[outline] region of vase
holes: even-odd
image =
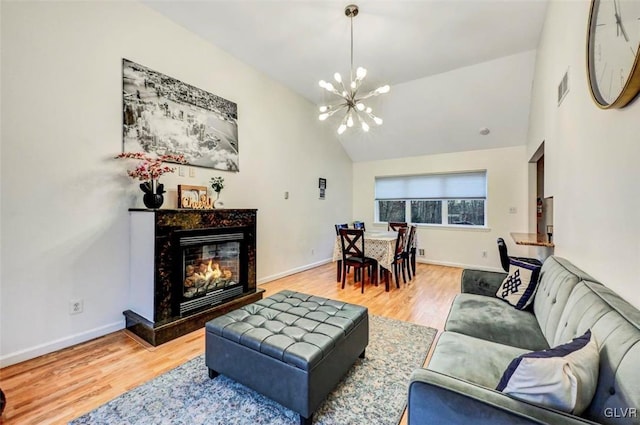
[[[143,202],[146,207],[150,209],[157,209],[161,207],[163,203],[164,199],[163,195],[161,194],[145,193],[143,196]]]
[[[143,202],[146,207],[150,209],[157,209],[161,207],[163,203],[164,199],[163,195],[164,191],[164,188],[163,184],[158,184],[156,179],[151,180],[140,184],[140,188],[145,192],[143,196]]]

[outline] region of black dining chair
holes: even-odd
[[[399,228],[403,227],[407,228],[408,224],[407,222],[388,222],[388,230],[391,231],[398,231]]]
[[[348,223],[343,223],[345,224],[335,224],[335,227],[336,235],[339,235],[339,229],[346,228],[348,228]]]
[[[415,263],[416,248],[415,245],[415,234],[418,227],[414,225],[409,227],[409,232],[407,237],[406,244],[403,254],[403,266],[406,267],[407,272],[410,282],[412,278],[412,272],[414,277],[416,268]]]
[[[407,227],[399,227],[397,231],[398,233],[396,241],[394,257],[392,264],[394,271],[394,275],[396,283],[396,287],[400,289],[399,280],[399,274],[401,270],[402,272],[403,282],[406,283],[405,262],[405,258],[404,254],[405,250],[407,233]],[[384,282],[389,282],[386,278]]]
[[[365,223],[360,221],[354,221],[353,226],[356,229],[360,229],[364,231],[366,231],[365,227]]]
[[[368,272],[370,283],[377,284],[378,264],[376,260],[365,256],[365,248],[364,231],[360,229],[339,229],[342,248],[342,290],[345,286],[346,276],[346,270],[348,266],[353,267],[356,272],[366,268]],[[364,286],[365,282],[364,273],[361,273],[361,280],[362,282],[361,293],[364,293]]]
[[[337,280],[340,281],[342,276],[342,260],[338,260],[337,263],[337,271],[336,269],[337,276]],[[342,224],[335,224],[335,231],[337,236],[339,236],[339,229],[344,229],[348,228],[348,223],[344,223]],[[349,270],[349,268],[347,268],[347,273]]]
[[[509,257],[506,244],[503,238],[497,238],[497,243],[499,251],[502,268],[503,268],[505,272],[508,272],[509,270],[510,259],[514,259],[519,261],[526,262],[531,264],[542,265],[542,262],[534,258],[522,257]]]

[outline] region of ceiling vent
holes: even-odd
[[[563,100],[566,96],[569,90],[568,77],[568,69],[564,74],[558,86],[557,97],[558,95],[558,105],[559,107]]]

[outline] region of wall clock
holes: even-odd
[[[599,107],[604,109],[624,107],[633,100],[640,90],[640,0],[592,0],[589,16],[587,42],[587,69],[590,91],[593,99]]]

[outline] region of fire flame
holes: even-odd
[[[219,263],[213,263],[213,269],[212,266],[212,260],[209,260],[209,261],[205,275],[205,279],[209,280],[210,279],[215,279],[219,278],[222,274],[222,272],[219,267]]]

